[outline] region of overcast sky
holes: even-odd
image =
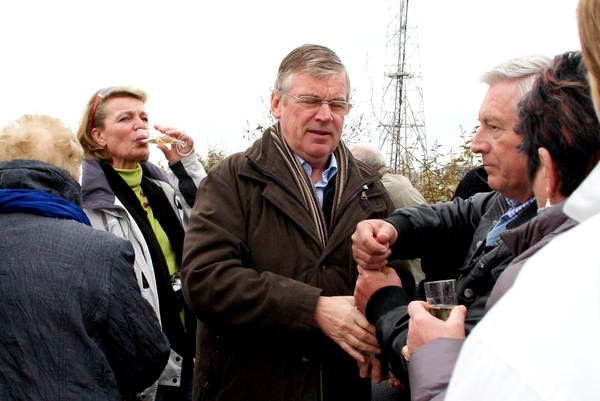
[[[371,113],[371,98],[376,109],[381,107],[389,1],[385,0],[359,1],[337,0],[308,0],[293,2],[279,0],[225,1],[172,0],[168,1],[122,0],[89,1],[43,0],[2,1],[0,8],[0,126],[26,113],[46,113],[60,118],[75,130],[85,103],[96,89],[125,83],[146,90],[149,95],[147,109],[152,123],[180,127],[196,138],[198,152],[211,143],[235,152],[249,146],[243,138],[244,129],[264,120],[265,109],[260,98],[266,100],[281,60],[290,50],[304,43],[327,45],[338,54],[348,69],[356,95],[353,101],[357,106],[351,113]],[[413,20],[418,30],[427,141],[430,145],[436,140],[446,148],[460,144],[460,125],[469,132],[477,123],[477,112],[486,88],[476,81],[481,73],[505,60],[533,52],[559,53],[580,48],[575,21],[576,0],[414,0],[418,11]],[[379,134],[374,133],[372,142],[377,143]]]

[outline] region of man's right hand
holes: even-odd
[[[365,220],[358,223],[355,233],[352,236],[352,246],[353,256],[359,266],[365,269],[376,270],[383,270],[387,263],[387,258],[391,253],[390,246],[394,244],[397,239],[398,235],[396,228],[391,224],[383,220]]]
[[[320,296],[318,300],[314,313],[313,325],[318,328],[342,348],[346,352],[360,363],[367,363],[370,359],[364,354],[378,354],[381,352],[375,335],[375,327],[369,323],[364,315],[355,307],[354,298],[351,296],[338,296],[330,297]]]
[[[431,315],[428,310],[428,303],[420,301],[412,301],[408,307],[408,312],[410,316],[406,352],[403,351],[405,358],[409,359],[412,352],[423,345],[438,338],[466,339],[464,323],[467,309],[464,305],[459,305],[453,308],[447,321],[443,321]]]

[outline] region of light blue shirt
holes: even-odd
[[[330,158],[329,165],[327,169],[323,171],[321,178],[318,182],[314,184],[319,202],[322,208],[323,204],[324,190],[330,180],[334,177],[336,173],[338,168],[336,159],[333,153]],[[297,160],[301,165],[307,173],[310,179],[312,172],[312,167],[304,160],[300,156],[294,155]]]
[[[508,211],[502,216],[494,227],[487,235],[486,240],[486,244],[492,245],[498,241],[500,233],[505,230],[507,224],[515,218],[528,206],[536,200],[532,197],[532,198],[522,204],[515,200],[510,199],[506,198],[505,199],[509,207]]]

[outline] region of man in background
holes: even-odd
[[[400,209],[409,206],[415,206],[428,203],[419,191],[415,188],[407,177],[399,174],[392,174],[387,166],[383,155],[375,146],[366,143],[350,144],[349,149],[355,158],[365,163],[382,175],[381,181],[390,195],[396,209]],[[409,260],[411,270],[415,279],[417,285],[425,276],[421,268],[419,259]]]

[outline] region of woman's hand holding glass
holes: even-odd
[[[154,125],[155,130],[158,131],[157,135],[149,135],[147,142],[156,144],[158,149],[160,149],[164,154],[167,160],[171,165],[177,162],[194,151],[194,143],[193,138],[185,133],[184,131],[174,127],[169,127]]]

